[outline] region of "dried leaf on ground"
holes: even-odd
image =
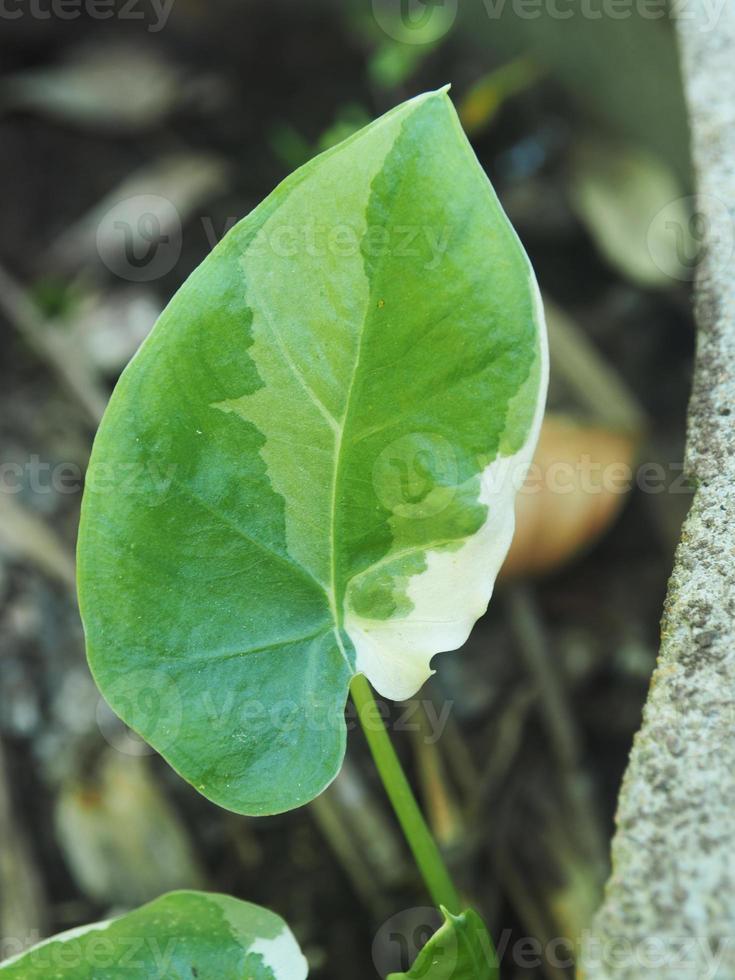
[[[556,567],[590,545],[611,523],[621,508],[630,485],[638,441],[635,436],[600,427],[579,424],[568,418],[546,415],[536,452],[525,484],[516,500],[516,532],[502,571],[504,577],[523,574],[538,574]]]
[[[0,87],[0,108],[28,110],[78,125],[108,130],[136,130],[148,127],[162,120],[180,100],[182,91],[182,76],[178,69],[165,60],[159,50],[120,43],[75,49],[63,63],[23,71],[5,78]]]
[[[131,907],[149,900],[168,890],[199,887],[203,884],[202,875],[189,835],[151,773],[147,758],[127,755],[110,748],[104,753],[93,775],[70,780],[62,787],[56,805],[57,834],[69,868],[78,885],[91,898],[103,904]]]

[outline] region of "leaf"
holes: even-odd
[[[0,964],[0,972],[5,980],[47,980],[52,976],[57,980],[119,980],[125,977],[171,977],[231,980],[303,980],[308,974],[307,964],[289,928],[279,916],[263,908],[223,895],[181,891],[168,894],[126,915],[108,922],[97,923],[57,935]]]
[[[430,674],[433,654],[460,646],[486,605],[513,531],[513,497],[530,459],[542,414],[548,360],[541,308],[531,268],[442,91],[412,99],[298,170],[231,231],[178,292],[120,380],[97,437],[87,480],[79,540],[79,590],[91,670],[112,708],[208,798],[239,813],[262,814],[293,808],[317,796],[339,771],[345,748],[344,706],[351,676],[363,672],[384,697],[411,697]]]
[[[391,973],[387,980],[456,980],[496,980],[499,976],[497,959],[492,942],[479,915],[472,908],[456,916],[442,908],[445,921],[429,940],[419,953],[414,963],[407,973]]]

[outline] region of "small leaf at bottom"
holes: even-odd
[[[499,976],[497,959],[491,939],[484,924],[478,914],[471,909],[455,916],[442,907],[445,921],[419,953],[414,963],[407,973],[391,973],[386,980],[496,980]]]
[[[0,965],[2,980],[147,980],[154,978],[196,978],[207,980],[305,980],[308,970],[307,963],[286,923],[277,915],[258,906],[223,895],[181,891],[168,894],[120,918],[63,933],[41,943]]]

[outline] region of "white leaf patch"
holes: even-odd
[[[346,606],[344,626],[356,650],[356,673],[363,673],[382,696],[395,700],[404,700],[414,695],[433,672],[430,662],[435,654],[456,649],[465,643],[475,622],[485,611],[492,595],[495,580],[511,543],[515,527],[514,507],[516,494],[522,485],[533,457],[543,417],[548,379],[548,348],[543,307],[539,289],[529,263],[530,282],[535,298],[535,318],[538,326],[540,369],[539,391],[533,422],[525,443],[516,454],[495,459],[482,473],[479,501],[488,507],[487,519],[481,528],[456,550],[430,550],[426,552],[426,569],[408,579],[407,596],[413,607],[407,615],[383,620],[363,618]]]
[[[286,927],[279,935],[271,939],[259,938],[250,946],[250,952],[261,955],[264,963],[273,973],[276,980],[306,980],[308,973],[308,964],[290,930]]]

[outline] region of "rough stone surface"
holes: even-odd
[[[688,980],[735,980],[735,218],[735,0],[725,0],[714,28],[705,31],[707,0],[687,0],[677,23],[691,124],[700,213],[704,215],[705,252],[699,268],[696,295],[698,345],[688,428],[687,468],[698,488],[683,530],[663,616],[660,657],[621,792],[613,850],[613,873],[592,931],[583,944],[581,975],[590,980],[641,980],[645,978]]]

